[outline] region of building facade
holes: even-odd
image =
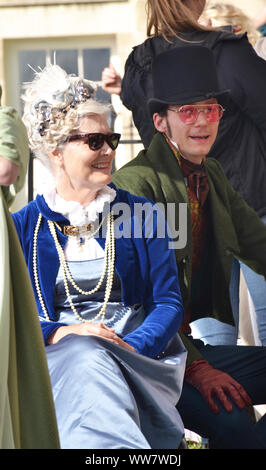
[[[0,0],[0,82],[3,89],[2,104],[13,106],[22,112],[20,99],[22,83],[31,80],[34,74],[33,69],[43,68],[47,62],[54,60],[68,72],[77,74],[89,79],[101,81],[101,70],[111,62],[122,75],[125,61],[132,47],[145,39],[146,20],[145,7],[145,0],[78,0],[74,1],[66,0]],[[111,100],[114,108],[116,117],[114,127],[117,132],[121,132],[125,145],[120,145],[116,157],[116,167],[118,168],[136,155],[142,146],[131,142],[140,140],[138,134],[133,125],[131,114],[122,104],[119,97],[109,95],[100,90],[99,94],[102,99]],[[34,161],[33,170],[33,189],[32,181],[16,199],[16,208],[25,204],[29,198],[34,197],[40,172],[38,165]],[[234,4],[244,9],[249,15],[254,16],[265,3],[265,0],[234,0]]]

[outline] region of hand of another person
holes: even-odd
[[[55,344],[59,341],[65,336],[71,334],[75,334],[83,336],[93,335],[97,336],[102,337],[112,342],[132,351],[135,351],[135,349],[124,341],[118,336],[114,333],[114,329],[108,327],[101,322],[96,324],[83,323],[60,327],[56,330],[48,337],[47,342],[49,344]]]
[[[20,167],[16,164],[1,156],[0,157],[0,185],[4,186],[8,186],[14,183],[17,178],[19,173]]]
[[[239,409],[243,409],[247,406],[251,405],[252,401],[243,387],[228,374],[213,368],[206,360],[201,360],[195,361],[186,369],[185,377],[185,381],[197,389],[201,394],[207,403],[213,413],[217,414],[219,412],[219,408],[213,398],[217,398],[227,412],[231,412],[233,410],[232,403],[228,400],[228,396],[237,405]]]
[[[120,95],[121,91],[121,85],[122,81],[121,77],[115,69],[113,65],[110,63],[109,67],[104,68],[102,72],[102,88],[107,92],[111,94],[115,94]]]

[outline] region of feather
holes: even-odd
[[[47,102],[51,108],[64,108],[73,102],[76,94],[76,89],[79,83],[82,82],[89,88],[91,95],[95,96],[98,83],[84,79],[80,79],[79,77],[72,75],[68,75],[59,65],[49,63],[44,69],[39,72],[34,70],[30,65],[30,68],[35,72],[35,77],[33,81],[29,83],[25,83],[24,86],[27,90],[26,94],[31,98],[28,100],[32,102],[32,98],[36,96],[38,102]],[[23,100],[28,101],[27,96],[23,96]]]
[[[69,94],[68,92],[71,84],[69,77],[63,69],[57,65],[48,64],[41,72],[37,72],[35,78],[32,83],[32,87],[34,88],[35,92],[38,97],[39,101],[45,101],[53,107],[64,107],[68,105],[72,100],[72,96],[68,96]]]

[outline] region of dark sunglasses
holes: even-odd
[[[66,141],[84,140],[84,143],[89,145],[89,148],[94,151],[101,149],[104,144],[105,140],[112,150],[115,150],[118,146],[121,135],[122,134],[116,133],[109,134],[97,133],[90,133],[86,134],[78,134],[70,136]]]

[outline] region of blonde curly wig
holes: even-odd
[[[39,72],[35,72],[35,77],[32,82],[24,83],[25,93],[21,96],[25,104],[22,118],[27,130],[30,147],[36,157],[40,159],[46,168],[51,172],[50,160],[47,153],[55,150],[61,146],[67,139],[69,135],[79,128],[80,120],[83,116],[94,114],[103,114],[107,117],[110,112],[110,106],[98,102],[95,98],[97,86],[94,82],[72,75],[68,75],[62,68],[57,65],[48,64],[44,69]]]

